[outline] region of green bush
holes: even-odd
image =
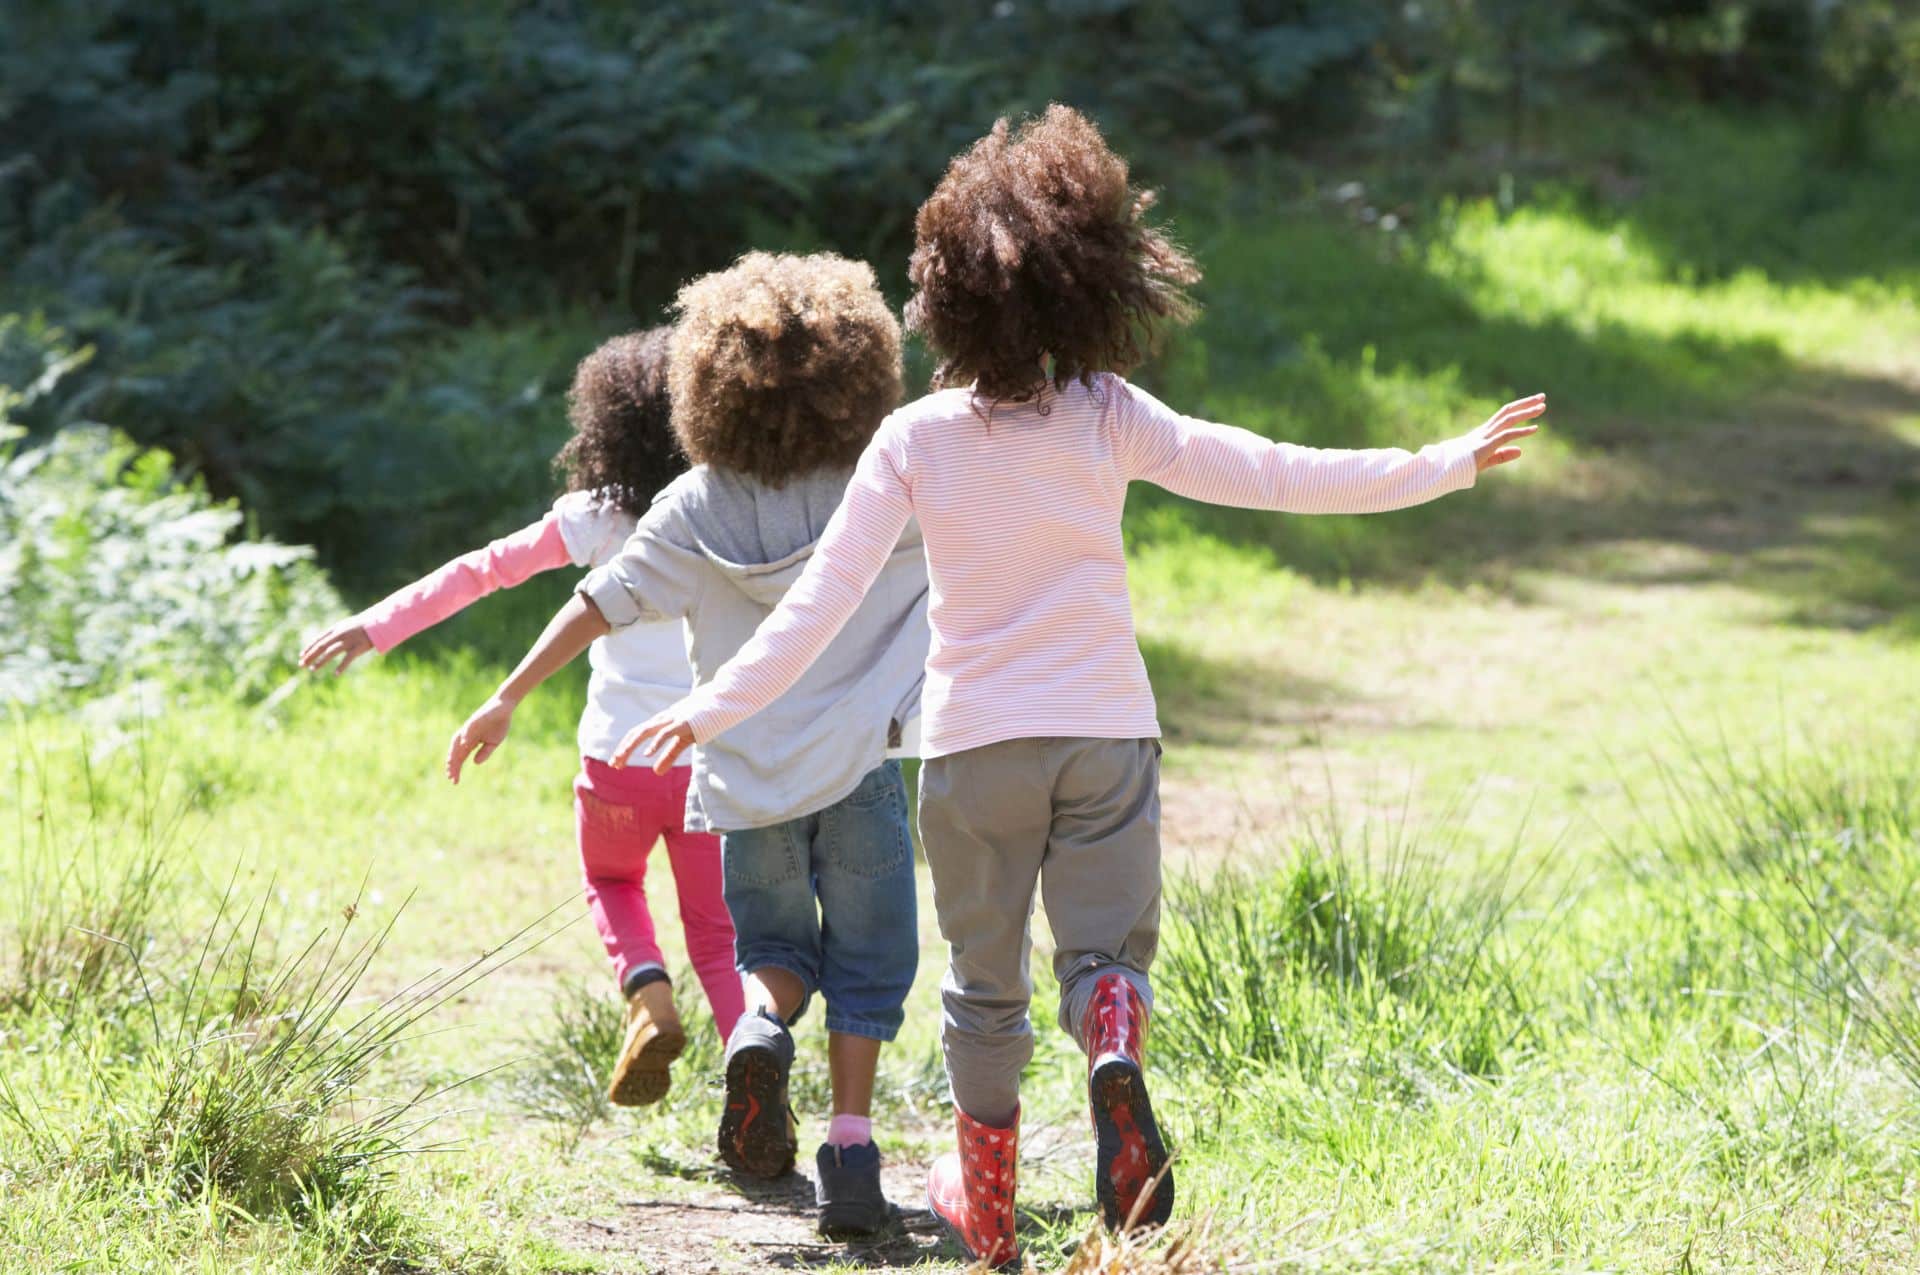
[[[670,3],[307,5],[278,0],[200,0],[162,7],[107,0],[83,6],[7,8],[0,19],[0,311],[42,312],[97,354],[21,421],[42,434],[81,420],[110,420],[254,511],[273,536],[318,546],[327,563],[364,585],[468,545],[478,530],[551,489],[518,440],[552,435],[567,369],[602,336],[649,321],[686,275],[725,263],[745,247],[830,247],[881,261],[883,277],[898,280],[913,211],[951,154],[1000,114],[1064,97],[1095,110],[1123,135],[1245,138],[1272,132],[1365,62],[1372,14],[1310,3],[1252,15],[1239,3],[1108,0],[933,12],[920,4]],[[490,363],[444,326],[586,308],[604,314],[569,347]]]
[[[96,353],[19,419],[36,434],[106,419],[246,506],[276,538],[311,545],[358,592],[465,547],[550,493],[535,446],[554,437],[567,368],[604,335],[653,321],[678,283],[751,247],[834,249],[871,259],[898,289],[914,211],[950,157],[998,116],[1064,99],[1097,115],[1153,184],[1210,158],[1363,133],[1418,184],[1434,141],[1465,144],[1481,115],[1504,117],[1509,152],[1523,150],[1554,84],[1639,66],[1662,78],[1729,75],[1799,104],[1813,80],[1837,111],[1830,151],[1900,168],[1874,123],[1920,80],[1920,31],[1885,0],[1812,13],[1805,5],[1762,2],[1345,4],[1322,0],[1054,0],[975,6],[761,0],[620,5],[606,0],[303,4],[288,0],[0,6],[0,312],[42,313]],[[1709,259],[1736,204],[1793,244],[1826,174],[1781,205],[1715,192],[1702,219],[1687,198],[1656,194],[1688,246],[1711,226]],[[1389,290],[1381,304],[1434,313],[1433,340],[1448,343],[1473,316],[1413,278],[1411,299]],[[1513,180],[1514,153],[1494,164],[1462,150],[1469,186]],[[1851,215],[1817,238],[1881,244]],[[500,337],[526,324],[566,332],[566,344]],[[1351,334],[1326,332],[1323,348],[1342,357]]]
[[[23,328],[44,351],[45,372],[21,389],[0,384],[0,699],[27,706],[76,694],[101,695],[149,682],[169,687],[210,686],[241,695],[259,694],[283,673],[300,634],[340,608],[307,548],[239,536],[245,516],[231,503],[211,499],[201,481],[179,477],[167,453],[143,448],[103,426],[73,426],[39,447],[21,449],[22,429],[9,421],[12,408],[32,405],[79,356],[63,352],[56,334],[0,318],[0,350],[15,348]]]

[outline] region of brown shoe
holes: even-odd
[[[630,997],[624,1042],[609,1082],[608,1097],[613,1104],[623,1106],[645,1106],[660,1101],[670,1089],[669,1068],[685,1047],[685,1033],[673,999],[670,983],[663,979],[644,984]]]

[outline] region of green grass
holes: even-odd
[[[1437,822],[1329,811],[1315,830],[1237,841],[1241,869],[1182,877],[1171,890],[1153,1051],[1163,1112],[1180,1148],[1183,1213],[1227,1218],[1230,1233],[1297,1270],[1648,1269],[1680,1264],[1898,1270],[1906,1247],[1914,1088],[1920,1081],[1910,898],[1920,879],[1909,739],[1886,735],[1787,757],[1669,738],[1659,779],[1629,795],[1638,816],[1555,851],[1523,828],[1502,852],[1480,853],[1460,831],[1479,817],[1465,804]],[[395,1157],[377,1183],[319,1203],[283,1193],[313,1179],[242,1157],[205,1176],[224,1111],[245,1110],[249,1087],[219,1072],[192,1080],[194,1121],[164,1118],[172,1016],[146,1027],[147,991],[104,988],[84,1016],[20,1010],[7,1017],[8,1100],[26,1119],[0,1120],[16,1200],[0,1252],[113,1254],[132,1269],[254,1254],[271,1233],[287,1246],[266,1268],[570,1269],[590,1259],[555,1244],[634,1197],[704,1203],[728,1189],[710,1165],[717,1040],[701,1035],[669,1103],[639,1114],[597,1105],[619,1015],[585,925],[570,929],[493,975],[353,1081],[354,1103],[313,1124],[335,1145],[365,1155],[356,1114],[500,1066],[398,1145],[446,1146],[444,1155]],[[157,799],[198,801],[200,833],[281,860],[263,915],[221,923],[211,879],[196,902],[196,857],[173,856],[166,916],[142,958],[158,970],[211,934],[214,968],[300,969],[288,948],[338,927],[326,881],[351,899],[364,864],[339,861],[339,838],[365,822],[371,794],[334,821],[268,830],[284,795],[262,783],[216,799],[158,759]],[[470,951],[486,909],[459,904],[487,881],[507,912],[529,917],[571,874],[557,817],[541,849],[505,850],[482,834],[500,816],[485,802],[449,810],[433,849],[463,845],[477,866],[450,878],[432,863],[376,865],[390,924],[376,961],[350,970],[361,1003],[382,1004],[412,977]],[[1088,1222],[1078,1055],[1045,1025],[1027,1091],[1036,1254],[1064,1256]],[[934,1010],[937,946],[930,942],[908,1034],[885,1058],[878,1107],[891,1155],[930,1155],[944,1138]],[[298,696],[231,774],[272,777],[318,736],[373,730],[410,672],[375,671],[303,706]],[[550,821],[532,792],[568,761],[564,723],[529,730],[483,783],[522,790],[514,837]],[[174,978],[152,999],[234,1024],[238,1005],[285,1003],[272,979],[210,978],[192,995]],[[35,812],[55,819],[87,799],[82,766],[50,744]],[[814,1129],[826,1098],[817,1033],[805,1029],[795,1102]],[[107,1213],[158,1191],[163,1224],[109,1241]],[[278,1165],[299,1160],[308,1134],[279,1141],[243,1124]],[[257,958],[246,947],[258,927],[279,951]],[[167,1155],[127,1157],[161,1132]],[[431,777],[419,777],[404,800],[431,801]],[[237,731],[245,710],[202,710]],[[1054,996],[1041,961],[1038,1019]],[[124,1097],[103,1115],[99,1085]]]
[[[1506,165],[1385,165],[1182,175],[1165,204],[1207,268],[1206,315],[1144,378],[1176,407],[1311,444],[1418,443],[1475,423],[1509,396],[1546,389],[1550,425],[1522,465],[1438,506],[1380,519],[1274,519],[1136,491],[1127,529],[1139,626],[1167,728],[1164,829],[1171,868],[1152,1055],[1159,1106],[1180,1153],[1181,1215],[1215,1217],[1214,1237],[1281,1271],[1909,1270],[1920,1057],[1920,802],[1913,783],[1920,627],[1920,242],[1911,213],[1920,129],[1899,120],[1871,169],[1817,169],[1795,121],[1674,113],[1563,132],[1559,151]],[[754,1270],[785,1259],[833,1269],[923,1260],[921,1243],[875,1256],[810,1246],[803,1209],[759,1197],[748,1211],[712,1164],[717,1043],[703,1019],[669,1101],[643,1113],[608,1109],[600,1089],[621,1013],[579,898],[568,795],[580,677],[527,704],[505,751],[454,790],[437,773],[447,736],[558,602],[560,582],[485,603],[416,648],[252,706],[192,696],[141,728],[44,713],[12,732],[0,954],[0,1268],[633,1270],[680,1259]],[[1081,1058],[1054,1028],[1042,930],[1027,1111],[1029,1243],[1043,1270],[1065,1263],[1091,1218]],[[924,954],[903,1039],[884,1053],[877,1105],[888,1157],[923,1164],[948,1140],[937,1040],[940,947],[923,881]],[[355,1054],[350,1023],[478,959],[556,908],[560,930],[372,1051]],[[337,1090],[278,1047],[259,1007],[324,988],[351,989],[314,1041],[361,1062]],[[809,1023],[794,1084],[805,1147],[824,1125],[825,1058]],[[379,950],[313,964],[350,907]],[[649,889],[677,969],[672,889],[656,863]],[[473,347],[548,351],[550,334],[502,333]],[[222,1065],[186,1048],[215,1023]]]

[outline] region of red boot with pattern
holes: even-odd
[[[1098,1145],[1096,1188],[1107,1227],[1117,1230],[1163,1225],[1171,1215],[1175,1189],[1168,1156],[1148,1099],[1142,1068],[1148,1017],[1143,998],[1131,982],[1116,973],[1100,978],[1082,1024],[1089,1060],[1089,1099]]]
[[[1019,1114],[1017,1108],[1009,1127],[997,1128],[977,1122],[955,1107],[959,1152],[943,1155],[929,1170],[927,1190],[928,1207],[938,1216],[969,1257],[994,1269],[1009,1269],[1018,1266],[1014,1206],[1017,1176]]]

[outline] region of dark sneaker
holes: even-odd
[[[797,1134],[788,1101],[788,1078],[794,1055],[794,1043],[785,1025],[765,1011],[742,1015],[729,1040],[726,1053],[725,1104],[717,1139],[718,1151],[725,1165],[738,1172],[760,1178],[777,1178],[791,1171],[797,1154]]]
[[[818,1228],[822,1234],[831,1237],[871,1235],[883,1229],[892,1218],[892,1209],[884,1195],[880,1179],[881,1157],[876,1146],[872,1142],[844,1148],[823,1144],[816,1154],[816,1200],[820,1210]]]

